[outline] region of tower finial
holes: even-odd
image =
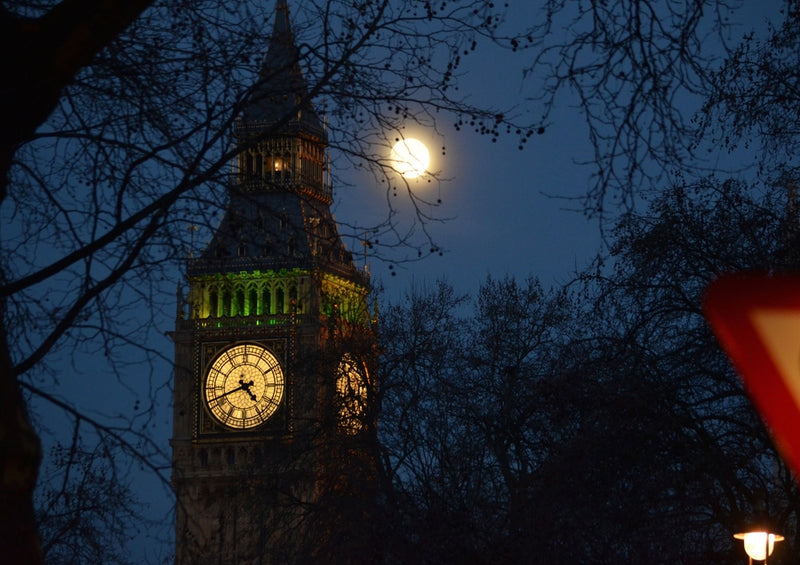
[[[288,0],[277,0],[272,31],[266,55],[260,68],[257,80],[250,93],[237,127],[240,132],[259,130],[279,122],[287,124],[286,130],[293,133],[299,130],[304,130],[308,133],[323,140],[327,139],[325,129],[313,108],[300,64],[301,54],[296,45],[289,15]]]

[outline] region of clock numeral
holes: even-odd
[[[224,418],[225,423],[226,423],[232,419],[235,411],[235,407],[231,404],[229,408],[226,412]]]

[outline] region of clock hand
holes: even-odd
[[[256,401],[257,399],[256,395],[251,391],[250,392],[250,387],[254,386],[254,381],[249,381],[249,383],[245,383],[242,378],[239,381],[241,389],[248,393],[252,401]]]
[[[254,380],[246,383],[241,378],[239,381],[239,386],[224,393],[216,397],[219,399],[236,392],[242,390],[246,392],[250,396],[251,400],[256,401],[257,399],[256,395],[251,391],[250,392],[250,387],[254,386]]]
[[[248,383],[245,383],[242,378],[239,381],[239,386],[224,393],[218,396],[217,398],[221,398],[228,395],[238,391],[243,390],[249,394],[252,400],[256,400],[255,395],[248,388],[252,386],[255,384],[252,380]]]
[[[244,386],[241,385],[237,387],[226,392],[222,394],[215,398],[221,398],[231,394],[240,390],[246,390]]]

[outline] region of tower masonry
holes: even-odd
[[[368,307],[369,278],[342,243],[331,209],[332,193],[325,177],[326,131],[310,100],[301,69],[285,0],[278,0],[270,44],[256,82],[233,128],[237,150],[225,213],[203,253],[186,261],[186,292],[181,289],[179,312],[174,333],[175,355],[173,430],[173,483],[176,494],[176,564],[261,564],[306,562],[369,562],[364,552],[375,550],[367,532],[375,480],[374,464],[376,360],[375,320]]]

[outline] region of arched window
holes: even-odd
[[[273,313],[272,300],[272,294],[270,288],[265,288],[263,292],[262,301],[263,306],[262,313],[271,314]]]
[[[235,290],[235,305],[232,309],[232,315],[246,315],[245,302],[245,294],[243,288],[240,287]]]
[[[248,294],[248,299],[249,303],[246,309],[246,315],[260,315],[262,309],[260,304],[258,304],[258,293],[256,287],[250,287]]]
[[[285,313],[285,296],[283,287],[277,287],[275,294],[275,305],[276,313]]]
[[[288,179],[292,177],[292,169],[291,164],[292,162],[290,153],[285,153],[283,160],[283,165],[284,177]]]
[[[245,167],[245,171],[247,176],[252,176],[253,172],[253,156],[249,151],[246,155],[245,160],[246,162]]]
[[[221,315],[226,317],[231,315],[231,294],[229,290],[226,289],[222,291],[222,310]]]
[[[297,302],[298,297],[297,286],[293,284],[293,285],[290,286],[289,291],[289,300],[290,304],[293,302]]]
[[[212,290],[209,292],[208,307],[208,317],[217,317],[218,313],[218,295],[216,290]]]

